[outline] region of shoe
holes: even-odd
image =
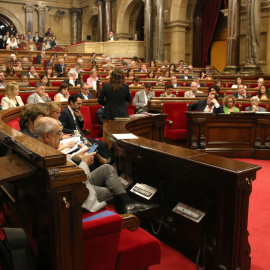
[[[134,214],[135,213],[149,210],[155,208],[159,207],[159,205],[152,203],[154,204],[146,204],[137,202],[137,203],[132,204],[128,204],[124,205],[124,213],[130,213]]]

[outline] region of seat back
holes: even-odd
[[[163,104],[164,108],[164,113],[168,114],[167,120],[168,119],[174,122],[172,126],[170,126],[170,129],[186,129],[187,125],[187,121],[185,113],[187,110],[187,104],[185,103],[165,103]]]
[[[20,118],[16,118],[11,120],[5,123],[7,124],[7,125],[17,130],[20,130],[19,119]]]
[[[84,118],[84,124],[83,129],[87,129],[90,130],[91,134],[86,137],[91,137],[92,139],[93,135],[93,129],[92,122],[90,114],[90,111],[88,106],[82,106],[80,110]]]

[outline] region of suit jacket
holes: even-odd
[[[96,116],[99,124],[103,125],[103,120],[104,106],[100,107],[96,112]]]
[[[204,111],[207,105],[207,100],[199,100],[199,101],[192,104],[188,107],[188,111],[195,111],[195,110],[199,112],[201,111],[202,112]],[[219,108],[215,108],[214,106],[213,113],[215,114],[224,113],[223,106],[220,105]]]
[[[60,63],[59,63],[55,65],[55,72],[57,73],[58,77],[64,77],[64,74],[60,74],[61,72],[64,72],[64,70],[62,71],[62,67]],[[66,66],[64,63],[64,68]]]
[[[137,92],[134,97],[133,100],[133,105],[137,106],[141,108],[143,108],[145,105],[144,106],[145,102],[145,97],[144,92],[146,91],[142,90],[138,92]],[[149,92],[149,96],[150,98],[155,96],[156,95],[152,92]]]
[[[70,86],[74,86],[73,85],[69,83],[69,79],[66,79],[65,81],[64,79],[62,83],[66,83]],[[79,85],[77,84],[81,85],[81,81],[77,79],[75,81],[75,86]]]
[[[43,40],[43,38],[41,37],[33,37],[33,41],[36,43],[41,43]]]
[[[25,50],[29,50],[30,52],[31,48],[29,43],[27,43],[26,47],[25,45]],[[36,45],[37,44],[33,43],[33,51],[37,51]]]
[[[259,112],[266,112],[266,109],[262,107],[258,106]],[[252,111],[252,109],[253,111],[252,106],[248,106],[250,107],[246,107],[245,110],[246,111]]]
[[[51,62],[49,59],[47,62],[46,60],[45,67],[46,68],[48,66],[53,66],[53,63],[55,62]]]
[[[205,87],[205,84],[199,83],[198,87]],[[191,83],[189,83],[188,85],[190,88],[191,84]]]
[[[5,96],[5,97],[2,98],[1,102],[1,106],[3,110],[16,107],[16,104],[9,98]],[[25,104],[22,101],[21,97],[20,96],[16,96],[16,99],[20,106],[22,106]]]
[[[176,86],[173,87],[182,87],[180,83],[179,85],[177,82]]]
[[[113,120],[117,117],[127,117],[128,115],[126,104],[126,102],[131,102],[131,96],[129,90],[129,86],[125,83],[118,91],[114,91],[113,87],[108,83],[105,83],[103,86],[98,98],[98,102],[105,107],[103,115],[103,119],[109,119]]]
[[[36,64],[41,64],[42,55],[41,57],[41,55],[37,55],[36,60]]]
[[[185,79],[185,77],[186,76],[182,75],[177,78],[179,79]],[[188,76],[188,79],[193,79],[193,77],[192,76]]]
[[[67,106],[61,113],[60,118],[59,116],[59,121],[62,123],[63,127],[63,132],[66,133],[70,134],[74,133],[74,132],[77,128],[74,120],[72,114]],[[80,128],[82,129],[84,124],[84,120],[80,121],[79,118],[75,115],[76,118],[78,122]]]
[[[51,98],[49,97],[50,98],[42,97],[42,98],[36,93],[35,93],[31,95],[27,98],[27,103],[32,103],[34,104],[39,103],[41,102],[41,98],[45,104],[46,101],[47,102],[51,102]]]
[[[85,97],[81,91],[79,94],[82,99],[83,99],[84,101]],[[88,99],[93,99],[93,97],[91,93],[88,93]]]
[[[232,95],[236,97],[237,99],[238,97],[238,93],[233,93]],[[248,94],[246,94],[246,98],[250,98],[250,95]]]

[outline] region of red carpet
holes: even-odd
[[[251,248],[251,270],[264,270],[269,269],[270,261],[270,161],[241,159],[236,159],[241,161],[258,165],[263,168],[257,173],[257,178],[253,184],[253,188],[250,199],[249,218],[248,230],[250,234],[249,241]],[[196,270],[195,264],[190,261],[177,251],[163,243],[162,244],[162,248],[161,255],[162,253],[161,264],[157,266],[153,266],[148,269],[152,270]]]

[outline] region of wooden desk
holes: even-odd
[[[223,114],[216,115],[198,112],[186,112],[187,120],[187,144],[188,148],[201,150],[208,153],[211,153],[226,157],[250,158],[261,159],[270,159],[270,113],[265,114],[255,113],[236,113],[228,115]]]
[[[151,140],[156,136],[156,140],[162,141],[161,135],[165,118],[162,115],[123,121],[115,121],[108,123],[105,131],[114,144],[119,169],[121,173],[125,173],[132,178],[134,183],[145,183],[158,189],[152,200],[161,206],[150,219],[155,227],[161,226],[160,234],[176,243],[183,253],[189,256],[195,261],[199,247],[203,248],[204,236],[206,236],[206,259],[205,264],[207,270],[227,269],[231,270],[239,269],[246,270],[250,269],[250,248],[248,242],[248,233],[247,228],[249,199],[252,181],[256,178],[256,171],[261,168],[255,165],[207,154],[201,151],[195,151]],[[196,223],[171,211],[179,201],[200,210],[207,212],[206,217]],[[111,134],[131,132],[140,137],[138,139],[126,140],[116,140]]]

